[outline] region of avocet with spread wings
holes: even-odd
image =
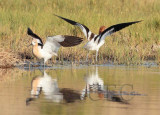
[[[140,22],[142,21],[136,21],[132,22],[122,23],[110,26],[109,28],[101,27],[98,35],[95,34],[90,31],[89,28],[84,25],[69,19],[56,15],[54,15],[60,18],[73,25],[77,26],[81,29],[88,41],[84,47],[86,49],[89,51],[91,50],[95,50],[96,52],[96,62],[97,60],[98,52],[100,47],[105,43],[105,39],[108,35],[109,36],[115,32],[120,30],[126,27],[136,23]],[[88,59],[88,55],[87,53],[87,58],[85,59]]]

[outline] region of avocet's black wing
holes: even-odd
[[[73,25],[80,27],[80,28],[84,34],[85,36],[88,40],[89,42],[93,37],[94,39],[95,34],[94,36],[94,32],[93,34],[89,29],[89,28],[84,25],[69,19],[56,15],[54,15],[60,18]]]
[[[130,22],[117,24],[110,27],[104,30],[99,36],[100,38],[98,42],[100,42],[100,40],[103,40],[108,36],[120,30],[133,24],[141,22],[142,21],[133,21],[135,22]]]
[[[27,33],[29,35],[36,39],[37,39],[38,43],[38,44],[43,46],[43,43],[40,37],[34,33],[33,32],[30,28],[28,28]]]

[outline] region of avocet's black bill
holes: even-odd
[[[39,42],[37,42],[43,46],[43,43],[40,37],[34,33],[33,32],[30,28],[28,28],[27,33],[29,35],[36,39],[38,39]]]
[[[64,47],[70,47],[78,45],[83,41],[83,38],[78,37],[74,36],[72,36],[64,35],[64,39],[65,38],[63,42],[59,42],[61,46],[62,45]]]
[[[92,33],[89,29],[89,28],[84,25],[69,19],[53,14],[56,16],[60,18],[73,25],[80,27],[80,28],[84,34],[87,38],[89,41],[89,37],[88,39],[89,35],[89,32]]]
[[[104,30],[100,35],[100,39],[98,40],[104,39],[108,36],[115,32],[119,31],[120,30],[133,24],[135,24],[140,22],[142,21],[133,21],[135,22],[130,22],[117,24],[110,27]]]

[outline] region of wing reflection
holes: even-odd
[[[78,101],[80,101],[80,97],[81,93],[80,95],[79,91],[70,89],[68,88],[61,88],[60,91],[63,95],[63,98],[66,103],[72,103]]]

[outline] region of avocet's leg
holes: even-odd
[[[89,51],[87,52],[86,61],[88,61]]]
[[[97,62],[98,50],[96,52],[96,62]]]

